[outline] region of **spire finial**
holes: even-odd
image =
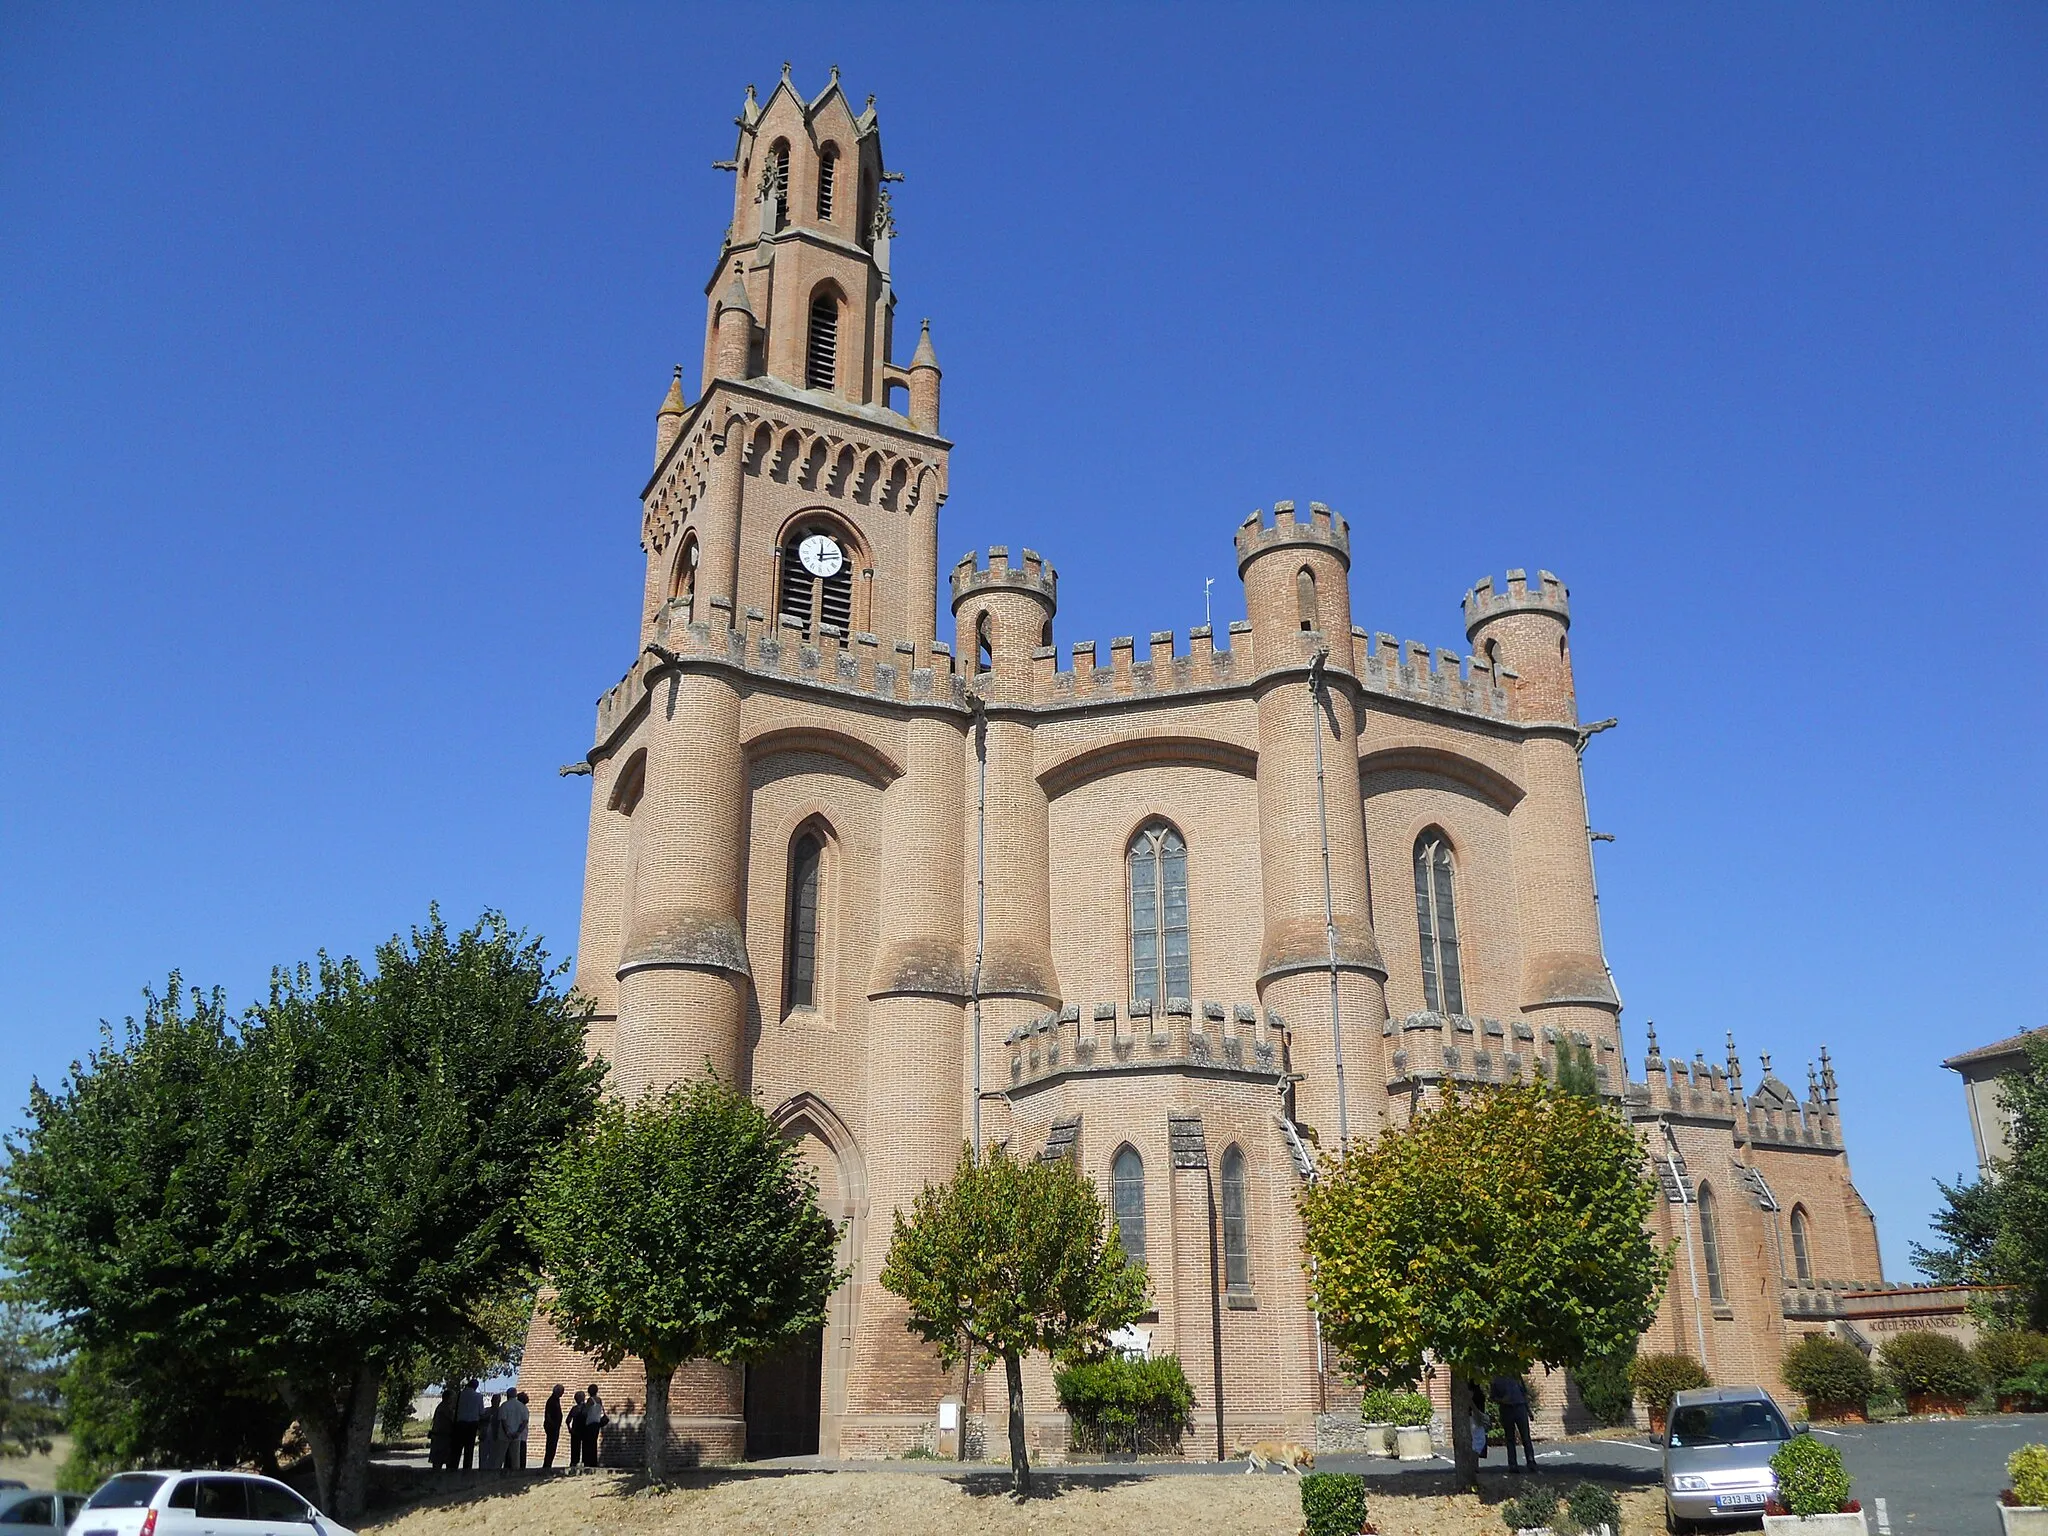
[[[781,70],[781,77],[782,83],[789,84],[791,69],[791,61],[783,60]]]
[[[840,68],[835,62],[829,66],[830,83],[836,86],[839,82],[840,74]]]
[[[1646,1025],[1646,1055],[1653,1057],[1661,1054],[1655,1025],[1653,1020],[1647,1020]]]
[[[746,101],[751,104],[755,102],[756,98],[756,85],[752,82],[748,82],[746,86]]]
[[[1821,1096],[1817,1073],[1813,1062],[1809,1061],[1807,1069],[1809,1084],[1809,1102],[1816,1102],[1820,1100]]]
[[[876,100],[875,94],[871,93],[866,96],[866,106],[870,111],[874,108]]]
[[[1760,1058],[1763,1074],[1767,1077],[1771,1076],[1772,1070],[1771,1056],[1769,1052],[1760,1052]]]
[[[1823,1091],[1823,1101],[1831,1111],[1836,1108],[1838,1101],[1838,1084],[1827,1047],[1823,1044],[1820,1050],[1821,1073],[1820,1080]]]
[[[682,368],[679,363],[675,368],[671,384],[665,397],[658,411],[658,415],[682,415],[686,409],[682,381]]]

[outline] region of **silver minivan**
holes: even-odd
[[[1662,1457],[1667,1529],[1677,1534],[1729,1521],[1758,1519],[1777,1486],[1769,1462],[1795,1431],[1770,1395],[1759,1387],[1702,1388],[1677,1394],[1670,1407]]]
[[[93,1493],[69,1528],[68,1536],[355,1536],[349,1530],[327,1519],[291,1488],[273,1479],[252,1474],[212,1471],[130,1471],[112,1476]]]

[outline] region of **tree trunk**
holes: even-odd
[[[659,1369],[650,1363],[646,1367],[646,1396],[644,1416],[645,1460],[648,1476],[656,1485],[668,1482],[669,1443],[669,1398],[673,1372],[669,1369]]]
[[[355,1522],[366,1510],[369,1456],[382,1380],[381,1369],[365,1363],[350,1382],[309,1386],[288,1382],[281,1385],[281,1395],[298,1420],[313,1457],[318,1508],[338,1522]]]
[[[1477,1487],[1478,1458],[1473,1448],[1470,1383],[1464,1372],[1454,1366],[1450,1372],[1451,1430],[1454,1447],[1455,1487],[1471,1491]]]
[[[1024,1397],[1020,1358],[1015,1352],[1005,1352],[1003,1356],[1007,1384],[1009,1441],[1013,1471],[1013,1495],[1019,1499],[1028,1498],[1030,1489],[1030,1470],[1024,1420]]]

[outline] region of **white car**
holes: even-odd
[[[206,1471],[134,1471],[114,1475],[93,1493],[69,1528],[69,1536],[356,1536],[327,1518],[284,1483],[254,1474]]]

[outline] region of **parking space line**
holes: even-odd
[[[1878,1536],[1890,1536],[1891,1530],[1886,1501],[1883,1497],[1874,1499]]]

